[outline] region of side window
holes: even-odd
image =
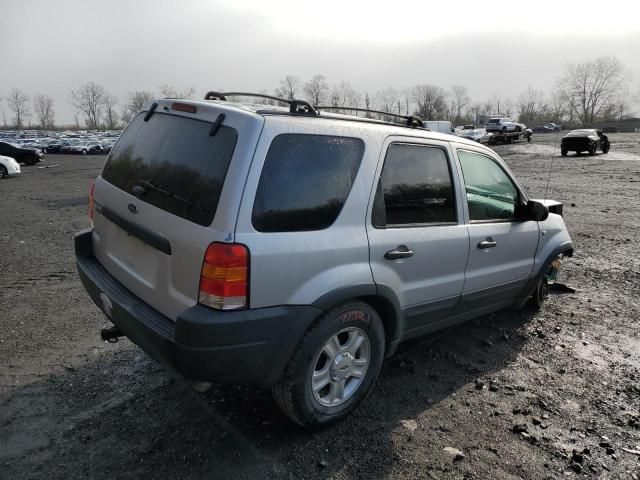
[[[518,192],[514,184],[499,164],[488,156],[468,151],[458,150],[458,155],[462,168],[467,197],[470,221],[479,221],[496,220],[501,221],[514,219],[516,206],[518,201]]]
[[[337,218],[351,189],[364,152],[364,143],[362,139],[319,135],[283,134],[274,138],[265,159],[254,202],[252,217],[252,222],[255,229],[261,232],[284,232],[321,230],[330,226]]]
[[[455,204],[449,163],[445,151],[437,147],[403,144],[392,144],[387,151],[375,198],[372,218],[374,226],[380,228],[391,226],[412,226],[418,224],[456,223]]]

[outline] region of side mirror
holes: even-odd
[[[532,200],[529,200],[525,206],[523,206],[523,212],[522,219],[525,221],[543,221],[547,219],[549,215],[549,208],[540,202]]]

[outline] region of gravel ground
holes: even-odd
[[[534,198],[550,197],[565,202],[565,219],[574,240],[576,255],[564,262],[559,280],[578,289],[574,294],[552,295],[543,310],[503,311],[403,345],[396,356],[386,362],[373,394],[349,419],[325,431],[310,434],[291,425],[277,409],[268,392],[243,387],[219,386],[199,395],[183,380],[172,376],[127,340],[112,345],[99,342],[98,331],[107,322],[82,289],[76,274],[72,246],[72,233],[87,227],[87,195],[89,184],[99,171],[105,157],[48,156],[41,166],[23,168],[24,175],[0,183],[0,478],[238,478],[551,479],[568,478],[640,479],[640,258],[640,134],[612,134],[612,151],[607,155],[553,158],[553,173],[549,176],[552,152],[559,153],[555,135],[535,135],[532,142],[496,147]]]

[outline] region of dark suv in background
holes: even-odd
[[[566,156],[570,150],[579,155],[586,150],[591,157],[596,154],[597,149],[601,149],[603,154],[607,154],[610,148],[610,143],[608,137],[599,130],[593,129],[578,129],[570,132],[561,140],[561,155]]]

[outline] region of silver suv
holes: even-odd
[[[521,307],[530,299],[540,305],[557,256],[573,253],[560,202],[530,200],[503,161],[491,150],[469,140],[425,130],[417,117],[400,118],[401,125],[333,113],[295,100],[287,108],[229,102],[224,94],[210,92],[204,101],[155,100],[130,122],[110,154],[92,189],[90,203],[93,228],[75,235],[78,272],[87,292],[115,326],[102,331],[102,339],[113,341],[125,335],[157,360],[197,382],[248,383],[272,388],[278,404],[295,423],[311,427],[329,424],[348,415],[371,390],[385,358],[393,354],[399,342],[507,307]]]
[[[520,123],[514,121],[508,117],[496,117],[490,119],[485,126],[486,132],[497,133],[507,133],[520,132],[525,130],[526,126]]]

